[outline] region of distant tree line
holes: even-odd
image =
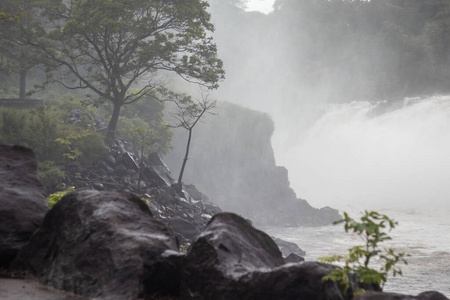
[[[235,1],[223,1],[211,0],[218,31],[218,46],[222,47],[226,32],[234,33],[226,46],[232,54],[227,54],[227,49],[219,48],[225,53],[224,60],[228,65],[227,55],[232,55],[235,60],[239,62],[240,72],[244,69],[242,65],[265,68],[275,77],[280,75],[298,85],[318,91],[326,87],[331,89],[332,95],[344,99],[389,99],[397,97],[450,92],[450,1],[436,0],[277,0],[274,5],[274,12],[265,17],[255,13],[242,13],[235,5]],[[257,52],[266,51],[266,58],[257,60]],[[234,18],[235,24],[224,25],[229,18]],[[228,79],[235,75],[232,70],[228,74]]]

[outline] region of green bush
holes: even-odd
[[[42,162],[38,162],[38,177],[41,182],[44,186],[47,191],[51,191],[55,190],[60,181],[65,178],[66,174],[60,167],[56,165],[54,161],[46,161]]]
[[[60,201],[63,196],[70,192],[74,191],[74,187],[68,187],[68,188],[62,191],[50,194],[47,198],[47,201],[50,208],[52,208],[56,203]]]
[[[165,121],[163,113],[164,109],[164,104],[151,97],[147,97],[130,105],[126,105],[122,110],[122,115],[120,116],[117,130],[118,136],[126,139],[132,142],[135,147],[135,151],[141,151],[143,144],[146,153],[157,152],[164,154],[170,149],[170,143],[172,135],[172,130]],[[140,132],[136,132],[136,128],[140,128]],[[147,135],[148,139],[144,138]]]
[[[48,91],[46,95],[46,105],[33,108],[8,108],[0,107],[0,143],[21,145],[31,148],[36,155],[39,164],[38,175],[48,191],[52,191],[64,177],[72,175],[78,166],[84,167],[102,160],[109,151],[103,142],[103,136],[95,131],[95,120],[101,117],[108,117],[108,106],[98,109],[69,94],[62,95],[54,91]],[[166,153],[170,147],[172,132],[165,122],[163,116],[164,104],[151,97],[133,103],[122,110],[123,114],[119,121],[118,131],[120,136],[133,142],[136,151],[140,151],[142,156],[152,152]],[[74,109],[81,109],[84,113],[80,118],[81,124],[74,125],[69,122],[70,112]]]
[[[396,265],[399,263],[407,263],[405,259],[406,253],[397,253],[392,248],[384,249],[380,248],[379,243],[392,239],[385,231],[393,229],[398,223],[386,216],[373,211],[369,212],[365,210],[365,214],[360,218],[361,222],[356,221],[344,212],[344,219],[335,222],[335,224],[344,223],[344,228],[346,232],[350,231],[358,235],[365,244],[350,248],[347,255],[336,255],[319,259],[320,261],[328,263],[340,262],[344,264],[342,268],[337,267],[332,271],[330,275],[324,277],[323,280],[331,280],[340,284],[344,289],[346,295],[350,288],[357,294],[363,290],[351,286],[352,278],[356,278],[356,280],[364,286],[380,285],[383,288],[389,274],[393,276],[402,275],[402,270]],[[371,261],[376,260],[382,264],[378,270],[371,268]]]
[[[23,119],[24,114],[19,110],[15,109],[1,108],[0,113],[1,122],[0,123],[0,142],[3,144],[16,144],[20,143],[21,137],[23,133],[26,126],[26,120]]]

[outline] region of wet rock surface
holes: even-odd
[[[152,217],[147,204],[132,194],[116,192],[101,192],[93,190],[84,190],[68,194],[59,201],[46,216],[42,225],[30,241],[19,253],[12,266],[15,270],[23,269],[37,275],[44,283],[53,287],[88,297],[101,297],[107,299],[135,299],[143,295],[157,293],[164,295],[177,292],[176,273],[178,269],[178,244],[175,234],[166,226]]]
[[[199,124],[196,128],[195,137],[196,141],[192,146],[190,153],[189,165],[184,174],[185,181],[195,183],[202,188],[212,201],[226,211],[234,212],[249,219],[257,226],[317,226],[328,225],[341,218],[337,210],[330,208],[320,209],[312,207],[307,201],[299,198],[290,186],[287,169],[282,166],[277,166],[271,140],[275,128],[271,116],[232,104],[222,102],[216,108],[217,115],[205,124]],[[174,130],[172,141],[174,148],[166,155],[166,160],[171,170],[178,170],[180,163],[184,156],[185,132],[181,130]]]
[[[292,242],[285,241],[281,239],[275,237],[271,237],[279,247],[281,252],[282,252],[283,257],[287,258],[290,254],[294,254],[300,257],[306,256],[306,252],[301,249],[298,245]]]
[[[280,251],[275,243],[267,234],[254,228],[249,222],[235,214],[223,213],[214,216],[188,252],[182,278],[181,299],[297,299],[302,300],[319,299],[343,299],[342,292],[336,283],[322,280],[322,277],[330,273],[334,267],[330,265],[313,262],[300,264],[296,263],[286,265]]]
[[[196,189],[195,185],[187,185],[182,195],[178,194],[172,186],[175,182],[169,170],[160,156],[156,153],[152,153],[145,158],[141,170],[139,169],[141,164],[130,143],[124,140],[117,139],[111,147],[109,152],[104,161],[83,170],[78,178],[69,176],[63,181],[62,186],[73,186],[77,189],[82,188],[100,190],[114,190],[125,191],[135,194],[149,202],[150,209],[154,217],[175,230],[181,244],[189,244],[204,227],[213,215],[221,211],[219,207],[210,202],[206,196]],[[140,171],[142,171],[141,180],[138,185]]]
[[[15,257],[20,249],[28,242],[34,232],[41,224],[45,215],[49,209],[45,196],[43,187],[37,177],[37,164],[35,156],[31,150],[24,147],[0,145],[0,268],[7,268]]]
[[[393,293],[373,292],[366,292],[359,295],[354,298],[354,300],[448,300],[448,298],[438,292],[432,291],[427,291],[429,292],[424,292],[416,296],[409,295],[405,295]]]

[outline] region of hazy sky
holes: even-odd
[[[270,13],[272,10],[272,6],[275,1],[276,0],[249,0],[247,4],[248,8],[247,10],[250,11],[258,11],[268,14],[266,13]]]

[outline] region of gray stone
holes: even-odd
[[[285,259],[285,262],[288,263],[300,263],[305,261],[306,260],[302,257],[294,253],[290,253]]]
[[[284,261],[278,247],[268,235],[252,227],[246,220],[239,216],[231,213],[222,213],[214,216],[197,239],[192,245],[186,259],[186,264],[183,272],[182,289],[182,299],[187,299],[192,295],[196,295],[196,299],[241,299],[242,293],[241,287],[236,280],[241,276],[260,268],[268,269],[283,265]]]
[[[63,197],[47,214],[42,225],[26,246],[21,250],[13,264],[16,269],[27,270],[41,278],[45,284],[87,297],[100,297],[106,299],[134,299],[156,293],[162,295],[173,295],[177,293],[179,284],[181,258],[178,257],[178,244],[175,234],[166,226],[152,217],[147,205],[143,201],[131,194],[115,192],[103,192],[92,190],[71,192]]]
[[[137,171],[139,170],[139,166],[136,160],[133,155],[129,152],[127,152],[122,155],[123,160],[122,161],[124,165],[127,169],[131,169],[135,171]]]
[[[393,293],[378,292],[368,291],[370,292],[365,292],[356,296],[353,300],[448,300],[448,298],[438,292],[432,291],[424,292],[416,296],[408,295]]]
[[[337,282],[323,280],[324,276],[328,275],[336,266],[314,262],[309,262],[298,264],[286,264],[277,245],[267,234],[254,228],[248,221],[232,213],[222,213],[214,216],[197,239],[192,244],[187,255],[183,272],[181,290],[181,299],[207,299],[224,300],[235,299],[258,300],[288,299],[303,300],[343,300],[352,295],[352,290],[348,290],[348,295],[344,296],[343,291]]]
[[[8,267],[19,251],[29,240],[34,232],[41,224],[45,215],[49,209],[44,192],[44,188],[37,178],[37,162],[34,154],[30,149],[19,146],[12,146],[0,145],[0,267]]]
[[[168,221],[169,225],[175,232],[180,234],[185,238],[191,240],[192,240],[197,237],[200,232],[192,223],[185,220],[179,217],[176,217],[172,218]]]
[[[300,248],[299,249],[298,245],[292,242],[285,241],[281,239],[273,237],[272,238],[279,247],[282,254],[285,257],[289,256],[292,252],[293,253],[299,256],[305,256],[306,254],[307,253]]]

